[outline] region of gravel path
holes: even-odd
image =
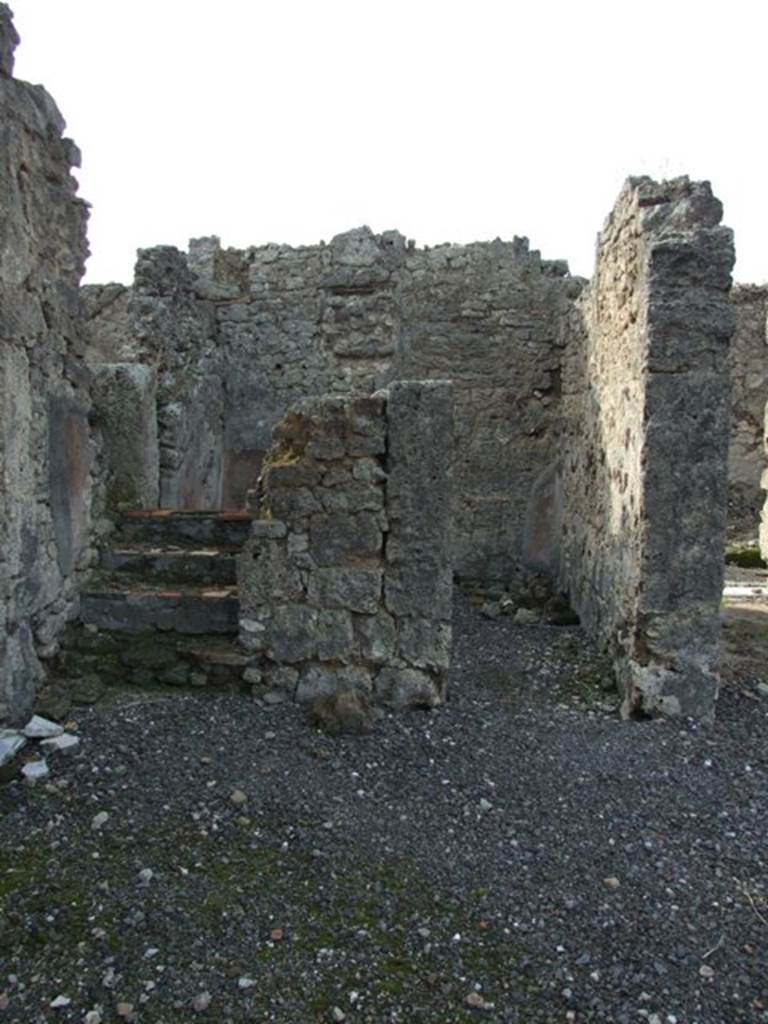
[[[758,1024],[768,1020],[768,701],[747,700],[733,684],[724,690],[714,730],[658,722],[620,723],[600,687],[600,667],[578,629],[512,625],[508,619],[486,620],[463,603],[459,605],[451,705],[438,712],[386,717],[372,737],[332,739],[309,730],[295,706],[265,711],[233,696],[130,697],[79,713],[80,746],[53,759],[50,780],[33,786],[12,783],[0,791],[0,1020],[11,1022],[317,1022],[614,1022],[618,1024]]]

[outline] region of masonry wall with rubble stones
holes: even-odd
[[[206,352],[206,378],[216,398],[212,416],[206,411],[202,465],[218,464],[221,505],[238,506],[256,479],[276,423],[294,402],[311,395],[371,392],[392,379],[454,379],[456,390],[456,433],[459,447],[456,570],[463,579],[504,586],[515,575],[523,552],[523,527],[534,483],[558,457],[561,352],[557,322],[582,283],[568,276],[566,263],[544,261],[521,240],[419,249],[395,231],[377,235],[365,228],[338,235],[328,244],[295,248],[276,245],[223,251],[214,237],[192,241],[187,257],[171,249],[148,250],[140,254],[134,297],[127,299],[118,285],[88,290],[89,327],[94,358],[158,359],[136,337],[150,335],[165,343],[168,384],[159,386],[162,499],[215,497],[216,487],[185,488],[173,483],[179,446],[170,426],[186,424],[191,438],[200,436],[199,393],[189,380],[200,376],[193,354]],[[218,455],[215,435],[217,412],[222,411]],[[126,309],[134,337],[122,333]]]
[[[0,3],[0,717],[19,722],[28,717],[46,661],[57,652],[57,638],[66,619],[76,612],[78,575],[96,556],[90,545],[94,447],[89,431],[89,376],[84,361],[78,290],[87,251],[86,236],[87,205],[79,198],[71,169],[80,163],[76,146],[63,136],[64,120],[45,89],[12,78],[13,52],[18,41],[7,5]]]
[[[764,411],[768,393],[768,285],[735,285],[731,293],[735,318],[735,326],[730,351],[731,393],[731,425],[729,459],[728,535],[731,542],[753,543],[758,534],[761,511],[765,496],[761,488],[761,479],[767,463],[764,447]]]
[[[392,706],[434,706],[444,701],[451,648],[453,489],[452,386],[444,382],[399,382],[376,394],[306,399],[293,407],[275,429],[275,443],[265,460],[251,536],[238,560],[241,644],[255,656],[249,675],[260,691],[277,690],[302,702],[352,688]]]
[[[711,714],[717,693],[716,664],[726,522],[729,418],[728,348],[734,320],[729,295],[734,254],[731,232],[720,225],[722,209],[708,185],[683,178],[660,184],[643,178],[628,180],[599,239],[595,274],[570,322],[568,357],[564,379],[567,425],[563,464],[563,583],[586,628],[611,649],[623,690],[625,714],[664,712],[705,717]]]

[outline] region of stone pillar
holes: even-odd
[[[450,384],[409,382],[373,396],[326,397],[299,402],[275,429],[275,443],[266,460],[260,484],[260,502],[251,537],[238,561],[241,612],[240,635],[243,647],[257,655],[264,687],[281,689],[301,701],[354,689],[392,706],[434,706],[444,701],[451,646],[452,413]]]
[[[729,293],[734,252],[731,232],[720,225],[722,208],[707,184],[682,178],[661,184],[644,178],[628,180],[599,239],[595,274],[571,323],[564,383],[567,423],[564,466],[563,584],[585,627],[611,652],[624,696],[625,715],[662,713],[707,718],[712,714],[718,686],[716,671],[726,518],[729,417],[728,345],[734,325]]]

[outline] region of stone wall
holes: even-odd
[[[303,701],[345,690],[358,690],[392,706],[433,706],[444,701],[451,645],[453,484],[452,401],[450,384],[436,382],[402,382],[372,396],[357,395],[304,400],[291,409],[275,430],[275,444],[265,461],[251,537],[238,560],[241,615],[240,643],[259,658],[259,681],[265,690],[279,691]]]
[[[130,436],[119,415],[135,398],[139,377],[128,373],[127,364],[140,364],[153,371],[154,428],[140,427],[127,463],[109,464],[115,490],[142,496],[144,502],[152,493],[163,507],[187,509],[219,508],[223,505],[222,484],[222,449],[224,397],[214,304],[205,297],[205,289],[199,289],[183,255],[171,246],[139,251],[133,288],[116,284],[87,286],[82,288],[88,360],[100,381],[110,376],[109,401],[100,402],[101,423],[108,438],[123,437],[118,446],[108,445],[107,454],[128,453]],[[157,462],[159,478],[154,488],[148,481]],[[116,392],[121,381],[128,386],[122,401]],[[142,392],[142,403],[150,401],[146,382]],[[139,472],[129,480],[129,469]]]
[[[215,395],[221,380],[222,429],[218,441],[223,506],[239,506],[257,477],[275,425],[293,403],[311,395],[371,392],[392,379],[454,379],[456,386],[458,520],[455,565],[460,578],[502,588],[510,583],[521,562],[525,518],[536,481],[558,458],[561,359],[557,323],[582,283],[568,277],[565,263],[544,261],[521,240],[419,249],[395,231],[376,236],[367,227],[337,236],[328,244],[296,248],[271,245],[242,250],[222,250],[215,238],[193,240],[187,257],[171,249],[145,250],[138,263],[133,333],[121,343],[114,336],[122,296],[106,302],[107,292],[94,292],[90,305],[93,352],[133,353],[136,359],[153,358],[135,339],[154,320],[168,348],[167,363],[178,344],[199,352],[201,339],[214,339],[215,356],[207,359],[206,381]],[[160,440],[172,452],[179,448],[163,419],[189,423],[196,436],[199,402],[195,389],[160,388]],[[217,444],[215,414],[205,437],[212,451]],[[178,503],[172,490],[163,487],[163,503]],[[176,311],[169,324],[167,309]]]
[[[563,467],[564,518],[562,582],[587,629],[611,649],[623,691],[625,714],[660,712],[705,717],[711,714],[718,686],[713,668],[717,655],[727,500],[727,459],[729,424],[728,345],[734,320],[728,296],[734,254],[731,232],[720,225],[721,207],[706,183],[693,183],[684,178],[660,184],[642,178],[628,180],[599,239],[595,275],[566,327],[568,353],[564,383],[567,423]]]
[[[736,285],[731,294],[735,316],[735,327],[730,350],[731,392],[731,426],[729,460],[728,534],[731,541],[742,543],[754,542],[757,537],[764,495],[761,489],[761,478],[767,463],[763,443],[765,405],[768,397],[768,286]]]
[[[94,556],[90,541],[94,454],[88,426],[90,378],[84,363],[78,287],[87,252],[86,235],[87,205],[76,197],[77,184],[70,170],[80,162],[76,146],[62,135],[65,123],[45,89],[13,79],[13,50],[18,41],[7,5],[0,4],[0,701],[0,715],[19,722],[29,714],[45,660],[55,655],[59,630],[76,609],[78,572],[89,565]]]

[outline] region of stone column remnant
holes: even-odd
[[[260,483],[259,517],[238,563],[241,613],[240,634],[242,645],[259,656],[262,686],[287,691],[301,702],[355,688],[391,706],[436,706],[444,701],[451,643],[452,417],[451,386],[444,382],[402,382],[372,396],[325,397],[305,400],[291,409],[274,431],[275,442],[265,462]]]
[[[726,518],[729,417],[728,349],[734,321],[729,296],[734,251],[731,231],[720,225],[722,207],[707,184],[681,178],[661,183],[642,177],[627,181],[599,239],[595,275],[571,317],[564,380],[567,430],[563,468],[564,509],[562,582],[587,629],[611,650],[624,696],[625,715],[662,713],[706,718],[712,715],[718,687],[716,671]]]

